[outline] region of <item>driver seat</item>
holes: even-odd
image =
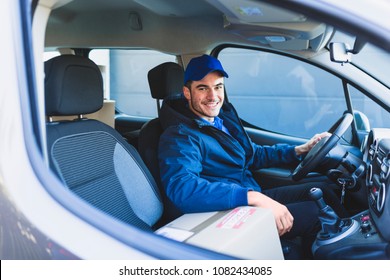
[[[160,172],[158,160],[158,147],[160,136],[163,131],[159,118],[155,118],[144,124],[141,129],[139,135],[138,149],[141,156],[157,183],[165,206],[163,216],[160,222],[165,224],[177,218],[182,214],[166,195],[164,190],[160,181]],[[184,70],[179,64],[172,62],[165,62],[151,69],[148,73],[148,81],[152,97],[156,100],[158,112],[159,115],[161,103],[162,100],[171,95],[177,95],[182,93],[183,82],[184,78]]]

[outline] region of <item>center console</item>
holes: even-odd
[[[373,222],[368,210],[350,218],[351,223],[349,227],[338,235],[336,235],[332,238],[326,239],[317,238],[312,247],[313,254],[315,259],[360,259],[364,260],[375,259],[390,259],[390,249],[388,241],[384,240],[377,228]]]

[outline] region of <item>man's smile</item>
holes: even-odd
[[[203,102],[202,104],[212,109],[216,107],[220,104],[220,101],[205,101],[207,102]]]

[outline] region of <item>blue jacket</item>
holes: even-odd
[[[252,170],[296,162],[299,162],[292,145],[281,144],[270,146],[260,146],[253,143],[248,136],[243,127],[233,106],[225,101],[219,115],[230,134],[228,134],[220,130],[198,117],[188,109],[187,100],[182,96],[165,100],[161,109],[160,118],[164,130],[159,143],[159,160],[161,180],[168,196],[179,209],[184,213],[227,210],[239,206],[248,205],[247,198],[248,190],[262,191],[252,174]]]

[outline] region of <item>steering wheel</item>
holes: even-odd
[[[328,137],[322,138],[310,151],[295,169],[292,174],[292,178],[294,181],[298,181],[302,179],[310,172],[316,168],[329,152],[334,148],[353,121],[353,115],[350,113],[346,113],[328,130],[332,135]]]

